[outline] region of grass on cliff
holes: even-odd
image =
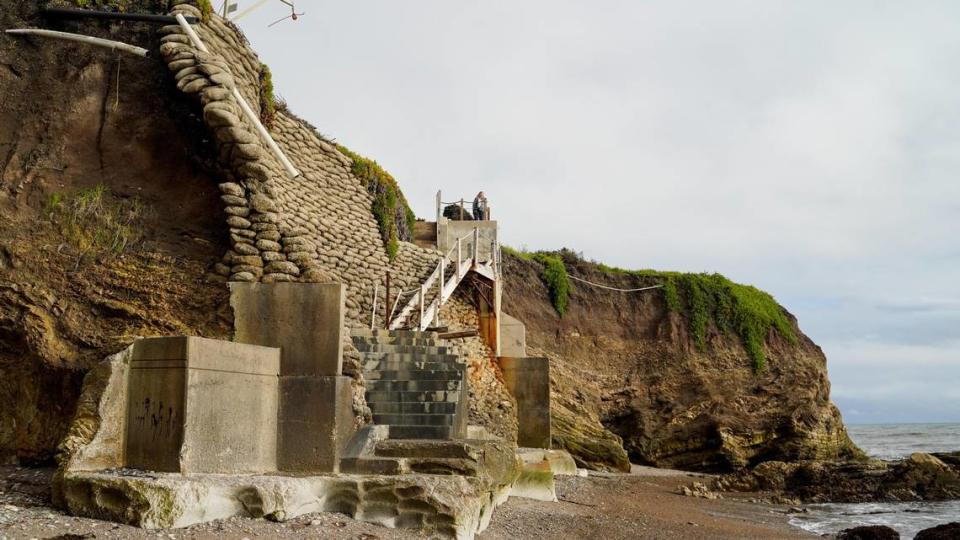
[[[565,314],[569,298],[570,284],[565,265],[560,254],[551,252],[535,252],[519,251],[503,245],[502,250],[508,254],[529,261],[536,261],[544,266],[540,276],[547,286],[552,304],[561,319]]]
[[[261,111],[261,122],[268,127],[272,127],[278,107],[274,92],[274,87],[271,69],[265,64],[261,63],[259,76],[260,90],[259,96]]]
[[[650,270],[627,270],[596,263],[596,267],[600,272],[610,275],[624,275],[639,278],[643,284],[662,285],[659,291],[669,311],[682,314],[688,325],[698,349],[705,352],[707,330],[712,323],[721,333],[738,335],[757,373],[762,371],[766,364],[765,339],[772,328],[791,343],[797,343],[797,338],[786,312],[771,295],[752,286],[736,283],[719,274],[667,272]],[[537,261],[545,266],[540,276],[548,286],[554,307],[561,316],[565,313],[570,288],[565,259],[572,263],[583,263],[582,258],[574,252],[566,249],[556,252],[522,252],[504,247],[505,252],[529,261]]]
[[[374,197],[372,211],[377,221],[383,242],[390,260],[393,261],[398,253],[400,240],[410,241],[416,219],[415,215],[410,208],[395,179],[376,162],[353,152],[344,146],[337,144],[339,151],[353,160],[352,171],[355,176],[362,181],[367,189]]]
[[[140,225],[145,213],[145,206],[136,198],[127,199],[114,197],[102,184],[89,189],[70,193],[54,193],[48,200],[45,209],[45,214],[79,255],[78,264],[87,258],[110,254],[121,254],[135,243],[143,239],[144,233]]]

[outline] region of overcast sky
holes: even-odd
[[[849,422],[960,421],[960,6],[950,1],[900,2],[737,2],[356,0],[351,2],[297,1],[304,18],[266,28],[285,13],[277,0],[239,21],[264,61],[272,67],[278,94],[325,134],[380,163],[396,177],[418,215],[431,220],[436,189],[448,200],[486,190],[506,244],[533,249],[572,248],[591,258],[622,267],[717,272],[767,290],[800,319],[801,328],[827,352],[834,397]]]

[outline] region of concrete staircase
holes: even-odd
[[[351,332],[353,342],[362,356],[367,391],[366,396],[367,402],[373,413],[373,424],[388,426],[390,439],[448,439],[461,438],[465,435],[467,414],[467,379],[466,365],[458,362],[458,357],[451,348],[442,345],[435,332],[394,331],[358,329]]]

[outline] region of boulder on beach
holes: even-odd
[[[860,526],[843,530],[837,536],[837,540],[900,540],[900,534],[895,530],[887,526],[878,525],[872,526]]]
[[[955,540],[960,539],[960,522],[953,522],[922,530],[914,538],[914,540]]]

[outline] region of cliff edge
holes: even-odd
[[[748,468],[765,461],[827,460],[857,457],[861,453],[849,439],[837,407],[831,402],[826,360],[822,350],[801,331],[795,318],[765,293],[713,275],[625,271],[586,261],[569,250],[554,253],[527,254],[510,251],[504,255],[505,274],[504,309],[525,323],[530,354],[551,357],[554,445],[568,449],[582,463],[625,469],[627,455],[633,463],[690,470],[719,472]],[[660,286],[646,291],[620,292],[589,285],[570,278],[578,278],[621,290]]]

